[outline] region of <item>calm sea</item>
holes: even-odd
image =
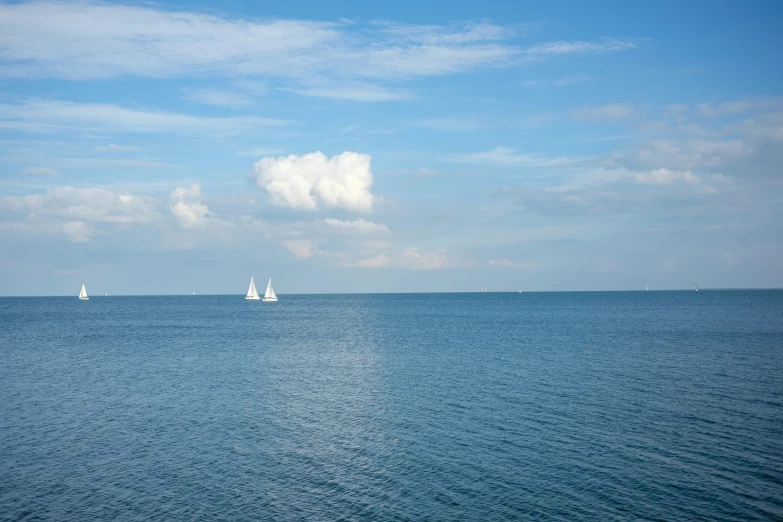
[[[93,297],[86,303],[73,298],[0,298],[0,520],[113,520],[775,520],[783,520],[783,291],[705,291],[679,292],[367,295],[282,295],[278,303],[247,302],[241,296]]]

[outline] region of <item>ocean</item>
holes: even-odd
[[[783,291],[634,292],[338,295],[281,295],[278,303],[247,302],[240,296],[102,297],[0,298],[0,520],[116,521],[245,520],[412,520],[783,520]]]

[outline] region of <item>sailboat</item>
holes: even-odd
[[[249,288],[247,294],[245,298],[247,300],[260,300],[260,298],[255,286],[253,277],[251,275],[251,279]]]
[[[646,286],[646,291],[649,291],[649,286]]]
[[[78,298],[81,300],[89,300],[89,298],[86,291],[85,285],[83,284],[80,291]]]
[[[697,293],[698,291],[698,286],[695,282],[694,284],[694,288]]]
[[[263,300],[265,302],[275,302],[278,300],[273,288],[271,279],[270,277]]]

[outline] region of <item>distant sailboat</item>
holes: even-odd
[[[260,298],[255,286],[253,277],[251,275],[251,280],[249,288],[247,294],[245,298],[247,300],[260,300]]]
[[[646,286],[646,291],[649,291],[649,286]]]
[[[698,291],[698,286],[695,282],[694,284],[694,288],[697,293]]]
[[[270,277],[263,300],[265,302],[276,302],[278,299],[274,290],[272,286],[272,282]]]
[[[86,291],[85,285],[83,284],[80,291],[79,296],[78,296],[80,300],[89,300],[89,298]]]

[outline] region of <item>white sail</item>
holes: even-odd
[[[263,298],[263,301],[277,301],[277,297],[272,286],[272,282],[270,277],[268,283],[265,294]]]
[[[251,280],[249,288],[245,299],[250,300],[259,300],[260,298],[255,286],[253,277],[251,275]]]
[[[82,300],[88,300],[89,298],[86,291],[85,285],[83,284],[80,291],[79,295],[79,299]]]

